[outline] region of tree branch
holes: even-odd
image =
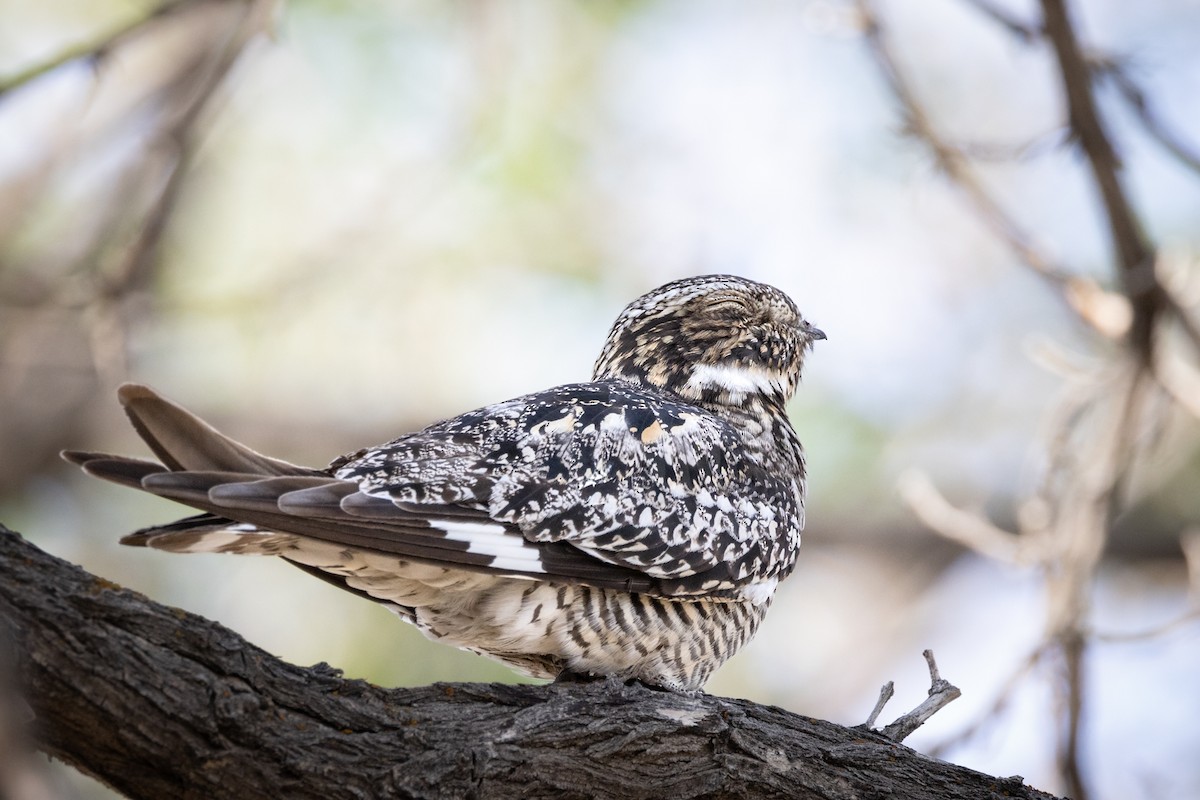
[[[1058,263],[1036,243],[1032,237],[988,190],[972,168],[966,156],[942,137],[903,71],[899,67],[872,0],[855,0],[865,39],[891,93],[899,103],[907,132],[929,148],[938,168],[967,199],[979,220],[1007,245],[1020,262],[1056,289],[1072,309],[1079,312],[1068,296],[1068,290],[1078,282],[1087,280]]]
[[[898,478],[898,491],[907,505],[926,526],[943,537],[982,555],[1005,564],[1018,565],[1028,564],[1032,559],[1028,543],[1018,536],[996,526],[982,516],[956,508],[943,496],[926,473],[915,469],[908,469]]]
[[[926,649],[923,653],[930,671],[931,686],[926,700],[914,709],[903,714],[879,732],[893,741],[901,742],[910,735],[942,708],[949,703],[961,696],[961,691],[940,676],[932,650]],[[881,688],[879,697],[866,722],[860,728],[871,730],[883,709],[894,694],[894,681],[888,681]]]
[[[894,741],[901,742],[915,731],[938,711],[946,705],[961,696],[961,691],[940,676],[932,650],[926,649],[923,654],[929,668],[931,684],[927,698],[916,708],[904,714],[883,729],[883,734]]]
[[[1193,172],[1200,173],[1200,153],[1167,125],[1155,111],[1148,97],[1122,64],[1115,59],[1093,59],[1088,60],[1098,75],[1110,78],[1122,97],[1138,118],[1145,132],[1181,164]]]
[[[97,39],[71,45],[47,60],[27,67],[11,75],[0,77],[0,96],[31,82],[70,63],[84,59],[100,60],[121,41],[147,24],[177,11],[189,0],[168,0],[158,6],[150,9],[145,13],[123,22]]]
[[[342,798],[435,796],[821,798],[867,796],[961,798],[974,797],[1051,798],[1014,778],[996,778],[929,758],[878,735],[739,700],[677,694],[609,682],[564,685],[438,684],[424,688],[387,690],[350,679],[324,664],[305,669],[279,661],[216,623],[156,603],[53,557],[0,526],[0,614],[16,632],[21,678],[34,713],[33,731],[38,747],[134,798]]]
[[[1120,177],[1122,165],[1095,104],[1091,68],[1083,56],[1064,0],[1041,0],[1044,30],[1057,58],[1072,128],[1089,164],[1105,209],[1124,294],[1132,304],[1134,313],[1130,335],[1131,344],[1146,362],[1150,361],[1154,323],[1166,300],[1154,272],[1154,249],[1142,230],[1125,193]]]
[[[1110,79],[1122,98],[1137,117],[1145,132],[1181,164],[1190,170],[1200,173],[1200,153],[1167,125],[1154,110],[1147,95],[1130,74],[1123,60],[1110,54],[1091,51],[1082,55],[1094,78]],[[1047,35],[1046,28],[1026,20],[989,0],[964,0],[964,2],[1009,32],[1026,45],[1038,43]]]
[[[965,2],[1027,44],[1035,42],[1044,34],[1044,30],[1033,23],[1022,20],[1015,14],[989,0],[967,0]]]

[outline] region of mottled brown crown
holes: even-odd
[[[765,284],[730,275],[708,275],[671,282],[633,301],[617,318],[594,369],[594,379],[620,379],[671,391],[690,401],[707,405],[742,405],[754,396],[783,403],[790,399],[798,384],[805,353],[825,334],[804,320],[792,300],[780,290]]]

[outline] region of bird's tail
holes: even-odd
[[[118,398],[137,432],[167,468],[173,471],[221,471],[259,474],[269,476],[313,474],[317,471],[265,456],[229,438],[187,410],[164,399],[149,387],[128,382],[118,389]]]
[[[164,399],[147,386],[126,383],[118,390],[118,397],[138,434],[161,460],[162,464],[127,457],[93,452],[63,451],[63,458],[78,465],[88,474],[129,487],[169,496],[158,484],[174,485],[189,482],[186,473],[197,473],[196,478],[214,473],[236,474],[249,481],[287,476],[302,480],[316,478],[331,479],[327,473],[265,456],[226,436],[190,412]],[[182,552],[217,551],[276,554],[282,535],[231,520],[212,513],[206,513],[168,524],[140,530],[123,538],[122,543]]]

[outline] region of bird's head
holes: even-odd
[[[771,286],[731,275],[709,275],[674,281],[644,295],[627,306],[614,323],[594,370],[594,379],[621,379],[672,391],[692,403],[741,406],[754,397],[788,401],[799,383],[804,356],[816,340],[827,338],[823,332],[803,319],[789,296]]]

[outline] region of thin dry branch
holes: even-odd
[[[1002,162],[1009,163],[1026,161],[1057,150],[1066,142],[1069,133],[1064,127],[1057,127],[1022,142],[1012,143],[981,141],[946,141],[946,145],[961,154],[965,158],[975,162]]]
[[[1062,438],[1066,449],[1065,469],[1049,474],[1042,490],[1048,506],[1053,509],[1053,521],[1045,540],[1049,548],[1044,566],[1047,592],[1046,634],[1061,667],[1062,680],[1056,683],[1063,722],[1057,744],[1059,768],[1072,796],[1080,800],[1089,796],[1081,764],[1082,713],[1086,692],[1084,663],[1089,644],[1091,596],[1113,516],[1119,504],[1119,489],[1141,448],[1147,375],[1137,355],[1130,354],[1110,384],[1097,383],[1093,400],[1073,420],[1070,435]]]
[[[1153,107],[1145,92],[1130,75],[1127,66],[1116,59],[1103,57],[1094,57],[1087,59],[1097,76],[1110,79],[1122,97],[1135,114],[1147,134],[1187,169],[1200,174],[1200,153],[1175,132],[1170,129]]]
[[[1093,631],[1091,635],[1098,641],[1109,643],[1122,643],[1141,642],[1161,637],[1189,624],[1200,620],[1200,527],[1184,532],[1180,537],[1180,544],[1188,574],[1188,600],[1186,608],[1172,619],[1147,629],[1129,632],[1111,632]]]
[[[879,696],[876,703],[867,719],[861,726],[867,729],[872,729],[883,709],[894,695],[894,681],[888,680],[881,688]]]
[[[898,480],[898,489],[902,498],[919,519],[932,531],[981,555],[1004,563],[1025,565],[1031,563],[1029,550],[1018,536],[994,525],[982,516],[959,509],[946,500],[926,473],[913,469],[905,471]]]
[[[1155,354],[1154,377],[1158,384],[1171,398],[1177,406],[1196,418],[1200,420],[1200,372],[1187,363],[1184,359],[1173,353],[1160,352]]]
[[[85,261],[92,268],[88,274],[88,298],[85,309],[92,354],[97,374],[120,377],[125,368],[127,300],[132,291],[149,283],[157,265],[159,250],[187,184],[190,162],[203,128],[200,123],[205,113],[214,105],[227,76],[253,37],[266,30],[275,0],[238,0],[222,9],[231,19],[213,27],[207,46],[198,47],[175,67],[175,76],[160,94],[162,128],[151,138],[146,159],[130,177],[127,194],[138,198],[134,207],[143,208],[135,230],[130,234],[123,225],[107,225],[108,236],[98,239]],[[147,183],[151,186],[148,201],[138,197]],[[191,0],[196,7],[214,0]],[[119,203],[122,214],[131,203]]]
[[[205,127],[203,122],[232,66],[254,36],[268,27],[275,0],[175,0],[157,5],[91,45],[94,96],[73,114],[64,108],[61,129],[73,131],[34,143],[33,170],[10,184],[0,199],[0,226],[10,237],[28,234],[30,247],[8,248],[0,283],[0,353],[0,404],[8,411],[0,421],[0,449],[24,454],[0,471],[0,491],[16,491],[40,465],[54,459],[83,419],[79,412],[98,388],[124,372],[128,326],[145,307],[162,243],[188,179],[188,159]],[[63,191],[80,181],[62,179],[98,160],[112,178]],[[135,63],[141,53],[157,53],[154,70],[107,72],[103,66]],[[131,149],[120,143],[130,134],[143,146]]]
[[[886,737],[898,743],[904,740],[941,709],[954,700],[961,696],[961,691],[940,676],[932,650],[926,649],[922,654],[926,661],[930,674],[931,685],[926,699],[914,709],[902,715],[879,731]],[[866,721],[861,727],[870,730],[884,707],[894,694],[894,682],[888,681],[881,689],[876,705]]]
[[[966,155],[948,142],[935,127],[904,73],[899,66],[871,0],[856,0],[864,35],[893,95],[899,101],[905,120],[906,131],[928,147],[939,169],[967,198],[980,221],[1008,246],[1021,262],[1057,290],[1071,308],[1067,292],[1074,282],[1087,281],[1058,263],[1034,243],[1033,238],[984,186],[972,168]]]
[[[214,49],[200,52],[184,74],[187,80],[181,80],[177,91],[183,98],[174,120],[159,137],[159,148],[167,150],[168,165],[162,187],[139,232],[116,269],[109,270],[102,293],[105,297],[119,297],[129,285],[139,282],[150,269],[167,224],[180,197],[192,143],[197,134],[197,123],[214,100],[218,90],[252,38],[266,29],[276,0],[243,0],[236,19],[230,24],[222,42]]]
[[[966,4],[972,7],[1026,43],[1030,44],[1040,39],[1044,33],[1043,29],[1035,23],[1024,21],[1008,10],[1001,7],[988,0],[965,0]]]
[[[45,61],[34,64],[6,77],[0,77],[0,99],[6,93],[30,83],[68,64],[85,59],[97,64],[122,41],[147,24],[180,10],[197,0],[169,0],[142,14],[130,18],[97,38],[69,46]]]
[[[1145,91],[1130,74],[1128,66],[1123,60],[1108,54],[1087,52],[1083,55],[1095,78],[1110,80],[1150,137],[1187,169],[1200,173],[1200,152],[1167,125],[1153,106]],[[965,0],[963,1],[1009,32],[1024,44],[1035,44],[1046,36],[1046,28],[1022,19],[988,0]]]
[[[1095,102],[1092,70],[1082,52],[1065,0],[1041,0],[1045,34],[1055,52],[1066,100],[1071,127],[1085,155],[1104,206],[1123,291],[1133,307],[1134,314],[1130,334],[1132,347],[1148,362],[1152,351],[1154,324],[1166,301],[1154,271],[1155,251],[1135,215],[1121,179],[1122,164]]]
[[[931,683],[927,698],[918,707],[903,715],[883,729],[884,735],[897,742],[901,742],[945,706],[961,696],[961,691],[940,676],[932,650],[926,649],[923,654],[929,668]]]
[[[1000,717],[1011,701],[1017,688],[1031,673],[1045,655],[1048,647],[1047,643],[1043,642],[1025,657],[1000,685],[987,709],[982,713],[967,727],[930,748],[930,755],[940,758],[952,749],[974,738]]]
[[[1197,308],[1198,303],[1194,292],[1188,292],[1174,284],[1188,282],[1173,274],[1168,259],[1160,257],[1155,266],[1167,309],[1191,345],[1193,357],[1200,357],[1200,313]]]

